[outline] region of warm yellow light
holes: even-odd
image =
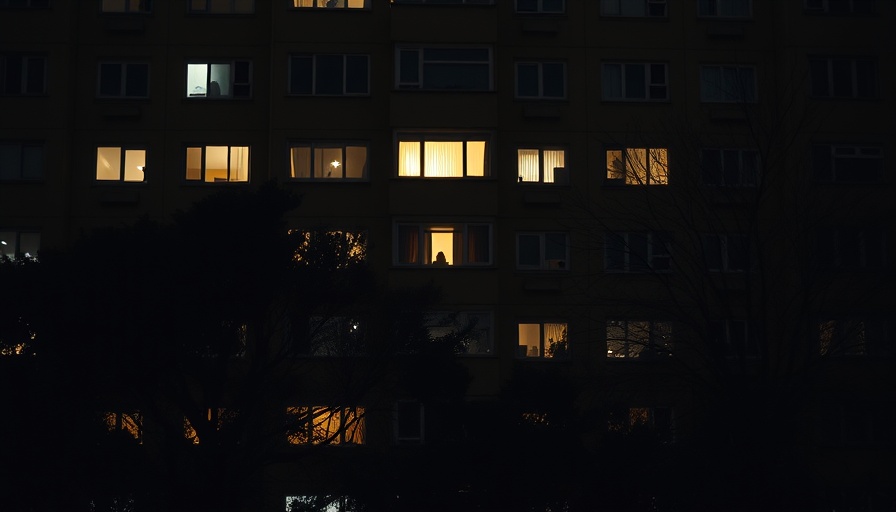
[[[335,168],[337,168],[340,166],[340,162],[336,160],[335,160],[331,162],[331,166]]]

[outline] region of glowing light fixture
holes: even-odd
[[[331,166],[335,168],[337,168],[341,165],[339,161],[335,160],[331,162]]]

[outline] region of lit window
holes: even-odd
[[[26,95],[40,95],[46,93],[46,58],[41,56],[18,54],[0,54],[0,95],[9,95],[13,96]]]
[[[742,18],[751,16],[751,0],[698,0],[698,10],[699,16],[706,17],[729,18]]]
[[[490,312],[466,311],[456,311],[454,312],[433,312],[426,316],[425,324],[431,338],[439,340],[448,340],[455,343],[456,351],[461,354],[472,355],[485,355],[493,353],[493,339],[492,316]]]
[[[627,435],[635,433],[652,433],[659,442],[672,442],[672,410],[667,407],[612,407],[608,414],[607,423],[608,432]]]
[[[567,233],[545,232],[543,233],[521,233],[517,235],[517,268],[524,270],[569,270],[569,248],[568,237]]]
[[[626,272],[667,271],[671,270],[670,238],[668,234],[657,232],[630,232],[628,233],[608,233],[605,238],[605,270],[610,271]]]
[[[823,268],[845,270],[880,269],[884,267],[885,255],[885,231],[877,227],[866,226],[860,227],[851,227],[831,228],[819,230],[816,236],[816,243],[813,255],[817,265]]]
[[[835,319],[820,321],[818,327],[819,353],[823,356],[839,357],[844,356],[870,356],[879,357],[893,355],[890,347],[887,322],[883,320],[851,318],[849,319]]]
[[[345,496],[325,495],[292,495],[285,498],[286,507],[285,512],[354,512],[363,510],[362,505],[356,499]]]
[[[601,69],[602,99],[608,101],[664,101],[669,99],[667,64],[663,63],[603,63]]]
[[[623,183],[627,185],[668,185],[668,150],[664,148],[624,148],[606,150],[607,177],[608,183]]]
[[[233,409],[219,408],[207,408],[205,418],[197,418],[196,421],[201,421],[206,424],[200,428],[200,431],[215,431],[220,432],[235,420],[237,413]],[[200,438],[199,433],[188,418],[184,417],[184,438],[192,444],[196,445],[200,444]]]
[[[562,149],[536,148],[517,149],[518,157],[518,182],[523,183],[553,183],[565,185],[569,183],[569,176],[565,164],[565,157],[566,151]]]
[[[403,400],[396,403],[395,416],[395,438],[397,443],[404,444],[409,444],[422,443],[424,439],[424,407],[419,401]]]
[[[746,66],[716,66],[702,66],[700,72],[700,87],[701,101],[706,102],[731,103],[752,103],[756,102],[755,68]]]
[[[518,323],[518,356],[524,358],[547,359],[564,359],[568,357],[568,332],[566,323],[554,323],[545,322],[541,323]]]
[[[362,9],[368,6],[365,4],[371,0],[292,0],[292,8],[315,8],[338,9]]]
[[[287,440],[289,444],[298,445],[340,445],[347,444],[354,445],[365,444],[365,416],[363,407],[292,406],[286,408],[287,422]]]
[[[601,0],[601,15],[606,16],[637,17],[666,17],[667,4],[666,0]]]
[[[152,0],[102,0],[101,11],[107,13],[126,13],[151,12]]]
[[[0,181],[33,180],[42,179],[44,175],[45,159],[44,143],[38,142],[13,142],[1,141],[0,146]]]
[[[189,0],[189,12],[196,13],[227,14],[242,14],[254,12],[254,0]]]
[[[613,320],[607,320],[606,327],[607,358],[613,358],[642,359],[659,357],[671,355],[672,341],[672,327],[670,322]]]
[[[820,98],[850,98],[855,99],[874,98],[878,97],[877,84],[878,79],[877,63],[874,57],[809,57],[810,79],[810,90],[812,96]]]
[[[404,89],[459,91],[492,91],[492,52],[490,48],[476,47],[405,47],[401,46],[396,48],[396,88]]]
[[[566,67],[564,62],[517,62],[516,67],[516,97],[532,99],[562,99],[566,97]]]
[[[805,9],[807,13],[839,15],[848,14],[874,14],[874,0],[805,0]]]
[[[186,177],[188,181],[221,182],[249,182],[249,146],[202,146],[200,147],[188,147],[186,153]]]
[[[723,234],[708,234],[702,236],[704,260],[707,270],[718,272],[743,272],[749,266],[750,249],[749,238],[745,235]]]
[[[758,184],[759,166],[759,153],[754,150],[706,148],[701,150],[701,170],[702,182],[706,185],[732,187],[754,187]]]
[[[187,63],[187,78],[185,95],[190,98],[250,98],[252,93],[251,82],[251,62],[243,60],[230,61],[197,63]]]
[[[142,149],[128,149],[120,147],[98,147],[96,161],[96,180],[101,181],[114,181],[141,182],[145,180],[146,150]]]
[[[490,265],[492,261],[492,228],[490,224],[480,223],[446,224],[403,224],[396,224],[395,262],[400,265],[443,267],[472,266]]]
[[[0,0],[0,8],[44,8],[49,7],[50,0]]]
[[[814,175],[817,180],[822,182],[843,183],[871,183],[880,181],[883,173],[883,159],[881,146],[873,146],[837,144],[813,144],[812,149],[812,166]]]
[[[0,258],[19,259],[23,258],[28,259],[37,259],[39,253],[41,236],[39,232],[4,229],[0,229]]]
[[[758,344],[747,322],[743,320],[714,320],[709,323],[711,342],[717,347],[719,347],[726,357],[731,359],[756,358],[759,354]]]
[[[430,135],[398,134],[398,177],[413,177],[436,178],[485,177],[489,175],[488,162],[489,136],[485,134]]]
[[[369,165],[368,158],[368,146],[364,143],[338,142],[298,142],[290,145],[290,178],[300,180],[368,180]]]
[[[149,96],[149,64],[143,63],[101,62],[98,68],[98,86],[97,93],[98,97],[117,98],[145,98]]]
[[[143,420],[141,412],[107,412],[103,414],[103,422],[107,430],[111,433],[123,433],[131,437],[142,445],[143,425]]]
[[[565,0],[516,0],[516,12],[521,13],[559,14],[565,12]]]
[[[342,268],[363,263],[367,256],[367,233],[353,231],[325,230],[313,230],[307,231],[291,230],[290,233],[297,237],[298,242],[295,254],[295,261],[303,264],[322,269],[333,269]]]
[[[331,55],[291,55],[289,61],[289,94],[298,95],[369,95],[369,57],[365,55],[347,55],[333,54]]]

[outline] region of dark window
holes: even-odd
[[[811,90],[812,96],[823,98],[877,98],[877,64],[875,59],[870,57],[812,57],[809,59]]]
[[[135,98],[144,98],[149,96],[149,65],[145,63],[129,63],[105,62],[99,64],[98,96],[102,97]]]
[[[288,89],[290,94],[301,95],[365,95],[369,93],[369,57],[365,55],[295,55],[290,57],[289,66],[289,80]]]
[[[883,160],[881,148],[874,146],[864,146],[825,144],[817,144],[812,146],[812,165],[815,177],[819,181],[841,183],[871,183],[880,181],[883,170]]]
[[[46,93],[46,59],[42,56],[38,56],[14,54],[2,54],[0,58],[0,95],[37,95]]]

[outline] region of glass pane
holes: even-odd
[[[478,90],[482,91],[489,90],[489,65],[476,63],[456,63],[430,62],[424,64],[423,87],[427,89],[448,90]]]
[[[146,150],[125,150],[124,181],[129,181],[140,182],[144,181],[144,168],[146,164],[145,160]]]
[[[243,146],[235,146],[230,148],[229,177],[229,181],[242,182],[249,182],[249,147]]]
[[[427,241],[429,245],[428,256],[433,265],[451,265],[456,264],[454,257],[454,242],[455,234],[453,228],[434,228],[428,235]]]
[[[518,325],[518,337],[519,355],[522,357],[541,357],[540,349],[541,325],[536,323],[522,323]]]
[[[17,255],[17,235],[15,231],[0,231],[0,256],[3,256],[11,258],[15,258]]]
[[[189,97],[205,97],[207,93],[208,67],[210,67],[206,64],[187,64],[187,74],[186,95]]]
[[[208,87],[208,97],[223,96],[231,96],[230,81],[231,73],[230,68],[230,64],[211,64]]]
[[[420,142],[414,141],[399,141],[398,172],[398,176],[420,176]]]
[[[567,235],[563,233],[545,233],[545,259],[551,261],[565,261],[567,257]]]
[[[40,247],[40,240],[41,236],[40,233],[20,233],[19,238],[19,242],[18,252],[22,257],[31,258],[37,258]]]
[[[97,147],[96,170],[96,180],[117,180],[121,179],[121,148],[115,147]]]
[[[547,63],[542,65],[543,78],[543,96],[553,98],[561,98],[565,96],[565,80],[564,65],[560,63]]]
[[[426,177],[459,177],[463,176],[463,143],[459,141],[424,141],[424,172]]]
[[[102,96],[118,96],[122,94],[121,85],[122,87],[122,65],[117,63],[104,63],[100,65],[100,75],[99,94]]]
[[[125,95],[135,97],[144,97],[148,96],[148,76],[149,66],[146,64],[127,64],[126,71]]]
[[[21,147],[17,144],[7,144],[5,145],[0,145],[0,179],[17,179],[20,177],[22,164],[21,159]]]
[[[644,65],[640,64],[625,64],[625,99],[646,99],[646,70]]]
[[[565,168],[565,150],[546,150],[543,152],[544,162],[544,183],[553,183],[555,180],[554,173],[556,168]]]
[[[368,91],[368,58],[365,56],[346,56],[346,93],[355,94],[366,94]]]
[[[204,171],[205,169],[204,181],[209,182],[228,181],[228,146],[207,146],[205,153],[205,162]]]
[[[364,146],[347,146],[345,150],[345,159],[344,170],[345,178],[360,179],[365,178],[367,173],[367,148]]]
[[[622,67],[618,64],[604,64],[602,67],[602,96],[604,100],[613,99],[622,99]]]
[[[530,266],[541,267],[540,240],[539,235],[518,235],[518,266]]]
[[[317,55],[315,63],[315,94],[336,95],[343,93],[343,57],[340,55]]]
[[[186,154],[186,180],[202,180],[202,166],[201,162],[202,156],[202,148],[198,147],[188,147]]]
[[[125,12],[127,0],[103,0],[102,3],[102,8],[101,6],[103,12]]]
[[[342,178],[343,169],[343,153],[341,147],[335,148],[320,147],[314,149],[314,178]]]
[[[517,69],[517,95],[523,97],[535,97],[539,95],[538,78],[538,64],[518,64]]]
[[[539,182],[539,151],[536,149],[518,149],[518,176],[521,182]]]
[[[306,146],[307,147],[294,147],[290,148],[291,178],[310,178],[311,160],[311,148]]]
[[[312,67],[312,58],[309,56],[298,57],[294,56],[290,60],[289,92],[293,94],[312,94],[312,78],[313,74]]]
[[[486,162],[486,141],[468,141],[466,144],[467,148],[466,175],[480,177],[485,176]]]

